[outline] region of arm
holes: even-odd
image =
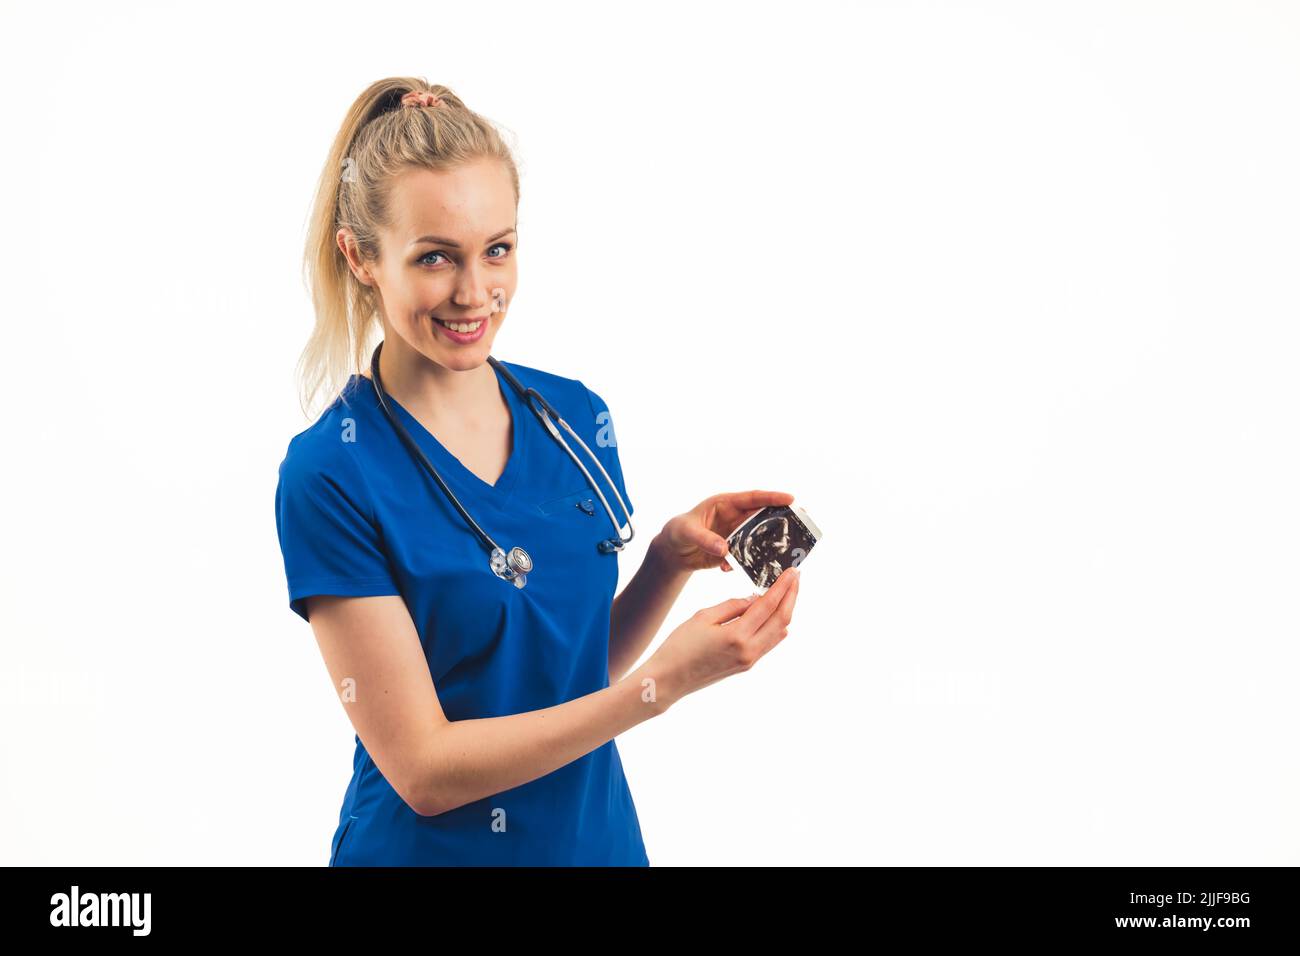
[[[640,657],[659,630],[691,574],[690,569],[684,569],[670,558],[661,535],[652,540],[641,566],[626,586],[614,599],[611,611],[609,646],[609,677],[611,685],[615,684]]]
[[[626,730],[662,712],[667,703],[642,700],[639,672],[612,686],[553,707],[504,717],[448,721],[439,702],[414,624],[402,599],[396,596],[346,597],[322,595],[308,599],[309,619],[336,688],[353,691],[342,695],[349,718],[381,773],[414,811],[427,817],[527,783],[574,761]]]
[[[726,535],[735,529],[745,517],[768,505],[787,505],[793,502],[793,495],[783,492],[755,490],[713,495],[688,512],[672,518],[653,540],[641,568],[614,601],[611,611],[609,654],[611,685],[639,658],[661,626],[692,572],[716,567],[728,572]]]

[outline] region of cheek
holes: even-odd
[[[393,323],[395,330],[400,336],[409,341],[417,341],[432,336],[432,331],[429,327],[429,321],[420,317],[423,313],[413,307],[403,311]]]
[[[512,259],[509,264],[492,270],[486,279],[489,288],[501,287],[505,289],[508,299],[513,297],[517,282],[517,263]]]

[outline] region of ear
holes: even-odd
[[[348,263],[350,269],[359,282],[367,286],[374,286],[374,281],[368,266],[358,253],[354,235],[348,227],[340,227],[336,234],[336,243]]]

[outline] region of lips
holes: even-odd
[[[478,322],[477,327],[468,332],[461,332],[451,328],[436,317],[431,317],[439,334],[448,340],[457,344],[471,344],[480,340],[485,336],[490,323],[487,317],[480,319],[467,319],[455,320],[458,324],[462,322],[469,323]]]

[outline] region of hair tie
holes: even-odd
[[[442,104],[441,98],[433,92],[412,91],[407,93],[401,98],[401,107],[434,107]]]

